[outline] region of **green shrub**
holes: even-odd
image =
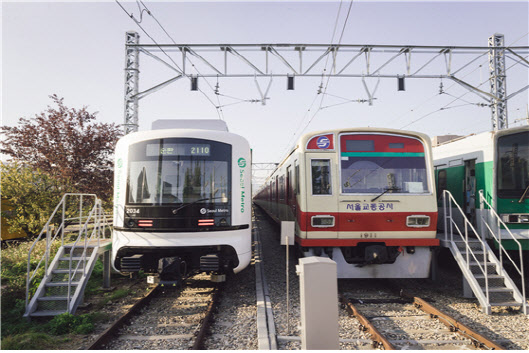
[[[64,313],[55,317],[50,321],[48,325],[50,333],[54,335],[61,335],[71,333],[84,334],[88,334],[94,330],[94,326],[92,322],[91,314],[85,314],[77,316],[68,313]]]
[[[110,299],[112,301],[120,299],[125,297],[130,293],[130,289],[117,289],[111,294]]]

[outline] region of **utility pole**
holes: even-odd
[[[504,35],[497,33],[488,38],[488,46],[490,47],[489,54],[490,83],[491,87],[491,94],[497,98],[491,98],[492,120],[492,130],[496,131],[508,128],[506,93],[506,77],[504,40]]]
[[[138,131],[138,101],[139,79],[139,49],[135,46],[129,46],[132,44],[139,44],[139,34],[136,32],[127,32],[126,37],[125,73],[125,97],[124,120],[123,126],[125,135],[129,133]]]

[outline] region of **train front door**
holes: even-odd
[[[475,165],[476,159],[468,160],[464,161],[465,167],[464,192],[464,211],[467,217],[471,223],[475,226],[476,224],[476,186]]]
[[[338,238],[338,200],[339,189],[333,182],[337,177],[335,168],[336,164],[330,154],[326,153],[306,153],[306,164],[309,170],[307,174],[307,219],[308,239],[325,238],[325,239]]]

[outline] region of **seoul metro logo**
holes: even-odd
[[[330,142],[329,138],[325,136],[322,136],[318,138],[316,143],[318,148],[323,149],[325,149],[329,147],[330,146]]]

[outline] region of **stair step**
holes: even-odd
[[[36,299],[39,301],[65,301],[69,298],[66,297],[56,296],[51,296],[47,297],[40,297]]]
[[[490,288],[489,286],[489,293],[512,293],[514,292],[513,289],[512,289],[505,287],[501,287]],[[485,294],[485,287],[481,287],[482,290]]]
[[[524,305],[520,302],[512,301],[508,302],[491,302],[490,305],[493,306],[520,306]]]
[[[68,282],[49,282],[44,285],[47,287],[66,287],[68,286]],[[71,282],[71,285],[74,286],[78,286],[80,282]]]
[[[481,266],[485,265],[481,262],[471,261],[469,263],[470,266],[476,266],[481,265]],[[489,266],[496,266],[496,264],[492,262],[487,262],[486,265]]]
[[[501,275],[495,274],[490,274],[486,277],[488,277],[488,279],[505,279],[505,277]],[[481,274],[477,274],[473,276],[477,279],[484,279],[485,277],[485,275]]]
[[[469,254],[473,254],[477,256],[480,255],[478,256],[483,256],[484,252],[480,250],[475,250],[477,251],[473,251]],[[467,254],[467,252],[465,251],[461,251],[461,254],[464,256],[468,255]]]
[[[61,261],[70,261],[71,258],[72,262],[75,261],[88,260],[91,258],[89,257],[62,257],[58,259]]]
[[[32,317],[37,317],[52,316],[56,316],[62,314],[66,312],[65,310],[39,310],[41,311],[36,311],[30,314],[29,316]]]
[[[70,272],[70,270],[68,269],[54,269],[53,271],[52,269],[52,274],[69,274]]]

